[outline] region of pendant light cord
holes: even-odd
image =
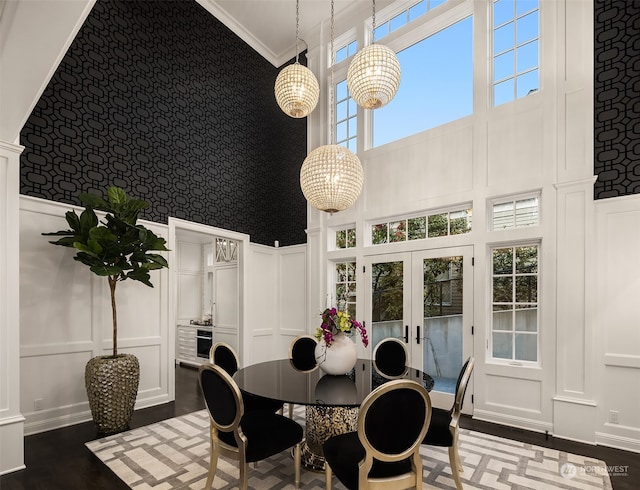
[[[334,89],[335,91],[334,82],[334,73],[333,69],[335,60],[334,45],[334,0],[331,0],[331,14],[330,37],[330,49],[331,53],[330,58],[331,58],[330,67],[330,144],[334,144]]]
[[[299,63],[299,51],[298,47],[299,37],[299,0],[296,0],[296,36],[295,43],[296,59],[295,63]]]
[[[371,40],[372,42],[376,40],[376,0],[373,0],[373,15],[371,15]]]
[[[375,0],[373,0],[372,3],[372,37],[371,42],[372,44],[375,42],[375,38],[376,18],[376,4]]]

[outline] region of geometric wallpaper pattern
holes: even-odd
[[[595,112],[594,131],[594,153],[595,157],[594,170],[598,177],[594,189],[595,198],[600,199],[640,193],[640,0],[595,0],[594,71],[594,108]]]
[[[279,71],[193,0],[163,1],[98,0],[31,114],[21,134],[21,194],[72,204],[80,204],[79,193],[103,193],[108,184],[123,187],[127,192],[150,203],[142,218],[165,224],[169,216],[249,234],[253,243],[272,245],[277,239],[282,246],[306,243],[306,202],[299,186],[299,171],[306,154],[306,119],[291,119],[279,109],[272,90]]]

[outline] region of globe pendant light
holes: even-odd
[[[315,76],[311,70],[299,63],[298,43],[299,39],[299,0],[296,0],[296,59],[295,63],[284,68],[276,78],[274,90],[277,103],[284,113],[294,118],[301,118],[305,117],[313,111],[317,104],[319,96],[319,85]]]
[[[358,105],[366,109],[376,109],[382,107],[392,100],[399,87],[401,75],[400,63],[395,53],[385,45],[375,44],[375,0],[373,0],[372,31],[372,44],[363,48],[355,55],[348,68],[347,77],[347,85],[350,95]]]
[[[337,145],[330,144],[319,147],[312,151],[303,162],[300,173],[301,186],[304,195],[308,202],[315,208],[332,214],[346,209],[355,203],[361,192],[364,178],[362,165],[357,156],[347,148]]]
[[[305,159],[300,170],[300,182],[303,193],[308,202],[315,208],[332,214],[346,209],[355,203],[362,190],[364,175],[361,163],[357,156],[347,148],[333,144],[334,134],[333,74],[334,56],[334,0],[331,0],[331,38],[330,101],[331,117],[330,122],[331,144],[321,146],[312,151]]]

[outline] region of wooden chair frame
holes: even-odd
[[[449,425],[449,430],[452,436],[453,443],[448,449],[450,465],[452,474],[457,490],[463,490],[461,475],[464,474],[464,469],[461,463],[458,447],[459,441],[459,424],[463,402],[467,386],[473,371],[475,361],[473,357],[470,357],[467,362],[461,378],[460,383],[456,392],[453,406],[451,410],[451,421]]]

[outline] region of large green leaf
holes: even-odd
[[[121,268],[114,266],[107,266],[103,264],[91,266],[91,271],[100,276],[115,276],[120,274],[123,272]]]
[[[80,201],[84,203],[88,207],[89,207],[103,211],[110,211],[108,203],[101,197],[97,195],[93,194],[84,193],[79,196]]]

